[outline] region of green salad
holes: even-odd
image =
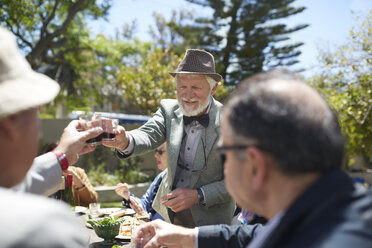
[[[90,219],[86,222],[93,226],[104,226],[111,225],[123,222],[123,218],[112,217],[108,217],[100,219],[92,219],[90,215],[89,218]]]

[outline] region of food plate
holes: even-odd
[[[76,213],[80,213],[85,214],[87,212],[87,208],[83,206],[75,206],[75,211]]]
[[[121,208],[101,208],[100,210],[100,214],[103,215],[109,215],[118,211],[120,211],[123,209]]]
[[[121,226],[120,230],[119,235],[118,235],[114,238],[123,239],[131,239],[131,228],[133,227],[129,226]]]
[[[119,235],[114,237],[117,239],[127,239],[125,240],[131,239],[130,236],[123,236]]]
[[[118,211],[111,214],[109,215],[112,217],[116,217],[129,216],[133,216],[135,213],[136,212],[132,209],[124,209],[119,211]]]
[[[118,239],[130,240],[131,238],[131,236],[126,236],[118,235],[114,237]]]
[[[104,208],[100,210],[100,215],[105,215],[113,217],[120,217],[126,215],[134,215],[135,213],[136,212],[132,209],[128,208],[129,209],[115,208]]]
[[[116,236],[116,238],[121,239],[131,239],[131,237],[132,229],[137,227],[142,223],[136,217],[126,216],[125,215],[124,220],[120,228],[119,235]]]

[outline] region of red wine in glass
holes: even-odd
[[[90,139],[86,141],[87,144],[92,146],[97,145],[102,143],[102,138],[103,134],[100,134],[100,135],[94,138]]]

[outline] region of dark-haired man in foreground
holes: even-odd
[[[356,187],[351,180],[341,169],[344,153],[344,140],[336,117],[323,98],[314,90],[288,73],[279,70],[259,74],[243,81],[224,106],[221,130],[221,137],[219,150],[225,166],[224,170],[226,187],[237,204],[269,219],[267,226],[254,225],[232,226],[222,225],[208,226],[191,229],[183,228],[159,221],[147,224],[141,228],[135,240],[144,239],[147,243],[146,248],[163,246],[172,247],[246,247],[250,248],[291,247],[354,247],[363,248],[372,247],[372,195],[370,191]]]

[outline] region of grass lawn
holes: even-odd
[[[104,203],[100,203],[100,207],[103,208],[125,208],[122,204],[121,202],[106,202]]]

